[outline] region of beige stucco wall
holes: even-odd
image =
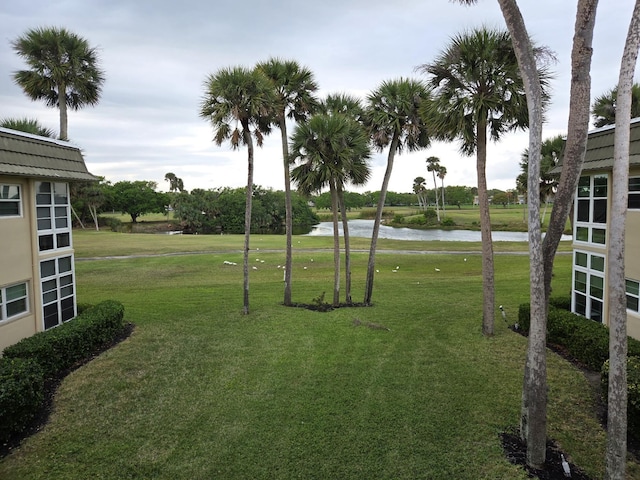
[[[0,352],[6,347],[38,331],[37,312],[34,289],[34,267],[37,263],[33,256],[33,252],[35,247],[32,235],[35,223],[33,218],[34,214],[32,184],[29,180],[19,177],[0,176],[0,183],[20,185],[22,201],[22,217],[16,218],[0,218],[0,229],[3,233],[2,247],[0,249],[0,286],[6,286],[27,281],[28,285],[29,311],[25,314],[9,321],[0,323]]]

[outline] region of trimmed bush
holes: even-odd
[[[13,434],[23,432],[36,415],[44,399],[44,382],[43,371],[36,361],[28,359],[0,358],[0,442],[6,442]]]
[[[106,344],[114,340],[123,327],[124,307],[119,302],[111,301],[105,301],[85,311],[74,319],[50,330],[38,333],[6,348],[3,353],[4,357],[11,358],[34,359],[41,367],[46,378],[54,376],[71,367],[76,363],[89,357],[94,352]]]
[[[571,311],[571,296],[561,296],[559,297],[550,297],[549,302],[550,306],[553,306],[559,309]]]
[[[627,415],[628,423],[627,428],[629,433],[636,438],[640,439],[640,357],[632,356],[627,359],[627,374],[628,396]],[[609,361],[607,360],[603,365],[601,372],[602,374],[601,381],[603,397],[606,403],[608,396],[608,385]]]

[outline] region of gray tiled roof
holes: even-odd
[[[613,167],[615,125],[610,125],[590,131],[588,135],[587,147],[582,172],[609,169],[610,171]],[[640,118],[631,119],[630,134],[630,139],[629,162],[630,166],[640,166]],[[562,159],[554,170],[556,172],[560,172],[562,168]]]
[[[0,174],[67,180],[75,180],[94,181],[99,179],[87,171],[80,149],[66,142],[24,133],[9,129],[0,128]]]

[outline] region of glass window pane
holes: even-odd
[[[590,295],[597,298],[602,299],[603,297],[603,278],[591,274],[590,279]]]
[[[575,307],[575,313],[585,316],[586,316],[586,296],[576,293],[574,293]]]
[[[599,271],[604,272],[604,257],[599,256],[595,255],[591,255],[591,269]]]
[[[638,297],[634,297],[627,295],[626,300],[627,298],[627,309],[637,312],[639,311],[639,301]]]
[[[640,193],[636,193],[632,194],[629,194],[628,199],[628,209],[640,209]]]
[[[605,175],[594,176],[594,191],[593,196],[601,198],[603,197],[607,198],[607,189],[608,177]]]
[[[43,304],[49,304],[56,301],[58,299],[57,292],[58,291],[52,291],[43,294]]]
[[[596,300],[592,300],[591,303],[591,310],[589,318],[600,323],[602,323],[602,315],[603,303],[600,301]]]
[[[61,298],[65,298],[70,296],[73,295],[73,285],[71,285],[61,288],[60,292],[60,296]]]
[[[607,223],[607,199],[595,199],[593,202],[593,223]]]
[[[592,232],[592,243],[603,244],[607,243],[606,242],[606,230],[604,229],[596,229],[594,228]]]
[[[43,310],[44,314],[44,323],[45,329],[48,329],[58,325],[58,307],[57,303],[53,303],[45,306]]]
[[[38,237],[39,241],[39,250],[41,251],[50,250],[54,248],[54,242],[53,235],[42,235]]]
[[[640,283],[632,280],[626,280],[626,292],[629,294],[637,296],[640,295]]]
[[[40,267],[41,278],[45,278],[56,274],[55,265],[55,260],[48,260],[46,261],[41,262]]]
[[[73,318],[75,313],[74,304],[74,300],[72,296],[71,298],[63,299],[61,302],[61,306],[62,322],[67,321]]]
[[[26,296],[26,284],[23,283],[6,288],[6,300],[9,301],[17,299]]]
[[[584,177],[580,177],[578,185],[578,197],[589,197],[590,195],[590,177],[586,176],[582,176]]]
[[[69,233],[65,233],[63,234],[59,234],[56,236],[57,244],[57,248],[62,248],[70,246],[70,235]]]
[[[69,285],[73,283],[73,279],[72,275],[68,275],[64,276],[61,276],[59,280],[60,280],[60,286],[64,286]]]
[[[583,200],[578,200],[577,217],[577,221],[582,222],[589,222],[589,211],[590,201],[587,199]]]
[[[66,204],[68,203],[67,194],[67,183],[54,183],[54,196],[56,205]]]
[[[6,306],[7,313],[7,317],[11,317],[16,315],[27,311],[27,303],[26,298],[21,298],[23,299],[16,300],[12,302],[8,302]]]
[[[11,202],[2,201],[0,204],[0,216],[16,216],[20,215],[20,206],[19,202],[9,201]]]
[[[51,279],[53,280],[49,280],[42,282],[42,291],[45,292],[53,291],[53,290],[57,289],[57,280],[55,279]]]
[[[20,199],[20,187],[17,185],[0,185],[0,199]]]
[[[587,289],[587,276],[585,272],[576,271],[575,276],[574,289],[579,292],[586,293]]]
[[[630,178],[629,179],[629,192],[640,192],[640,177],[632,177]]]
[[[577,227],[576,230],[576,239],[577,241],[588,242],[588,235],[589,231],[588,228],[584,227]]]
[[[576,252],[575,260],[575,264],[586,268],[587,266],[588,257],[586,253],[582,252]]]
[[[72,257],[68,256],[67,257],[63,257],[58,259],[58,268],[60,273],[71,271],[72,264],[71,263],[71,258]]]

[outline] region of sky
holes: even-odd
[[[473,7],[446,0],[301,0],[246,0],[239,2],[216,0],[32,0],[28,2],[0,2],[0,118],[35,118],[48,128],[59,131],[58,110],[29,99],[11,78],[14,72],[27,66],[11,47],[11,42],[31,28],[61,26],[83,37],[97,50],[106,79],[98,105],[69,112],[69,140],[82,149],[89,172],[112,181],[154,180],[162,192],[169,189],[164,175],[170,171],[182,179],[186,189],[246,186],[247,171],[246,147],[233,151],[228,144],[214,145],[212,126],[199,116],[206,78],[220,69],[238,65],[250,68],[271,57],[296,60],[314,72],[320,99],[331,93],[350,93],[363,99],[384,81],[404,77],[428,80],[416,67],[431,62],[445,49],[453,36],[479,27],[506,28],[497,1],[481,0]],[[558,62],[552,66],[551,99],[542,138],[566,133],[569,106],[570,62],[576,3],[568,0],[522,0],[519,5],[533,41],[554,51]],[[597,12],[592,65],[592,99],[615,87],[634,0],[601,1]],[[447,170],[445,185],[476,186],[475,158],[459,154],[459,143],[433,143],[428,149],[396,156],[389,191],[410,192],[416,176],[425,177],[432,188],[424,159],[435,155]],[[514,131],[488,147],[487,188],[514,189],[521,156],[528,145],[528,133]],[[276,129],[255,153],[254,184],[283,191],[284,187],[280,134]],[[370,182],[355,191],[375,191],[381,188],[387,157],[387,150],[372,155]]]

